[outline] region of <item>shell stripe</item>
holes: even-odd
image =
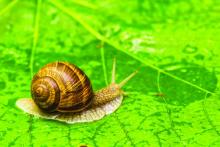
[[[64,64],[59,64],[59,67],[62,72],[63,76],[62,77],[64,78],[60,79],[66,84],[64,84],[63,93],[65,94],[62,94],[67,96],[63,97],[62,100],[59,105],[61,107],[67,107],[69,103],[69,105],[77,104],[79,102],[75,101],[74,103],[70,103],[70,99],[77,100],[77,98],[79,98],[81,94],[80,94],[82,90],[83,89],[82,84],[78,84],[73,87],[68,85],[71,85],[77,81],[79,81],[78,75],[77,77],[75,74],[75,72],[70,69]],[[65,93],[69,93],[70,92],[73,94],[71,95],[65,95],[67,94]],[[68,76],[69,75],[71,76]]]
[[[62,63],[64,62],[59,62],[60,64],[64,64],[65,66],[65,68],[63,68],[63,72],[66,73],[70,70],[73,75],[70,76],[76,78],[74,81],[78,81],[73,84],[74,83],[69,84],[72,85],[68,88],[66,89],[70,89],[70,91],[66,91],[67,95],[66,96],[70,98],[74,99],[78,99],[78,101],[74,102],[74,105],[67,105],[68,103],[68,99],[65,99],[67,100],[61,102],[60,105],[62,104],[66,106],[61,108],[63,109],[58,111],[67,112],[73,112],[74,109],[74,112],[81,111],[86,108],[90,105],[92,101],[92,97],[91,92],[92,94],[90,82],[89,81],[85,74],[78,68],[70,64]],[[90,92],[85,93],[85,90]],[[89,82],[84,82],[87,80]],[[86,89],[90,89],[90,91],[88,90]],[[71,102],[70,104],[72,104]],[[88,94],[89,93],[91,94]],[[74,95],[74,98],[73,97]]]

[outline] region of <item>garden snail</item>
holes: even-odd
[[[109,114],[114,112],[120,105],[122,101],[124,92],[121,89],[122,86],[134,76],[138,72],[136,71],[123,80],[121,83],[117,84],[115,82],[115,72],[116,63],[115,59],[113,63],[112,76],[112,81],[110,85],[94,93],[89,79],[86,75],[81,69],[74,65],[66,62],[57,62],[49,63],[39,70],[37,74],[33,77],[31,85],[31,91],[32,99],[28,98],[24,98],[17,100],[16,105],[25,112],[35,116],[40,117],[47,119],[52,119],[68,123],[87,122],[98,120]]]

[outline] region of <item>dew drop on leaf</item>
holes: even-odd
[[[189,45],[185,46],[185,48],[183,50],[183,52],[188,54],[192,54],[196,52],[197,52],[198,48],[194,46]]]

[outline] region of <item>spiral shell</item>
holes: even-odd
[[[34,77],[32,81],[31,87],[31,91],[32,97],[37,105],[44,111],[49,112],[79,112],[87,108],[91,105],[93,98],[93,92],[92,87],[90,81],[83,71],[76,66],[72,64],[65,62],[53,62],[55,63],[50,63],[43,67]]]

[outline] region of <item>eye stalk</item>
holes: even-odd
[[[117,84],[119,87],[120,89],[122,87],[131,79],[138,73],[137,69],[136,71],[132,73],[118,84]],[[116,58],[113,59],[112,75],[112,80],[111,84],[115,84],[116,69]]]
[[[120,89],[122,87],[131,79],[139,72],[137,71],[136,71],[132,73],[121,82],[119,84]]]

